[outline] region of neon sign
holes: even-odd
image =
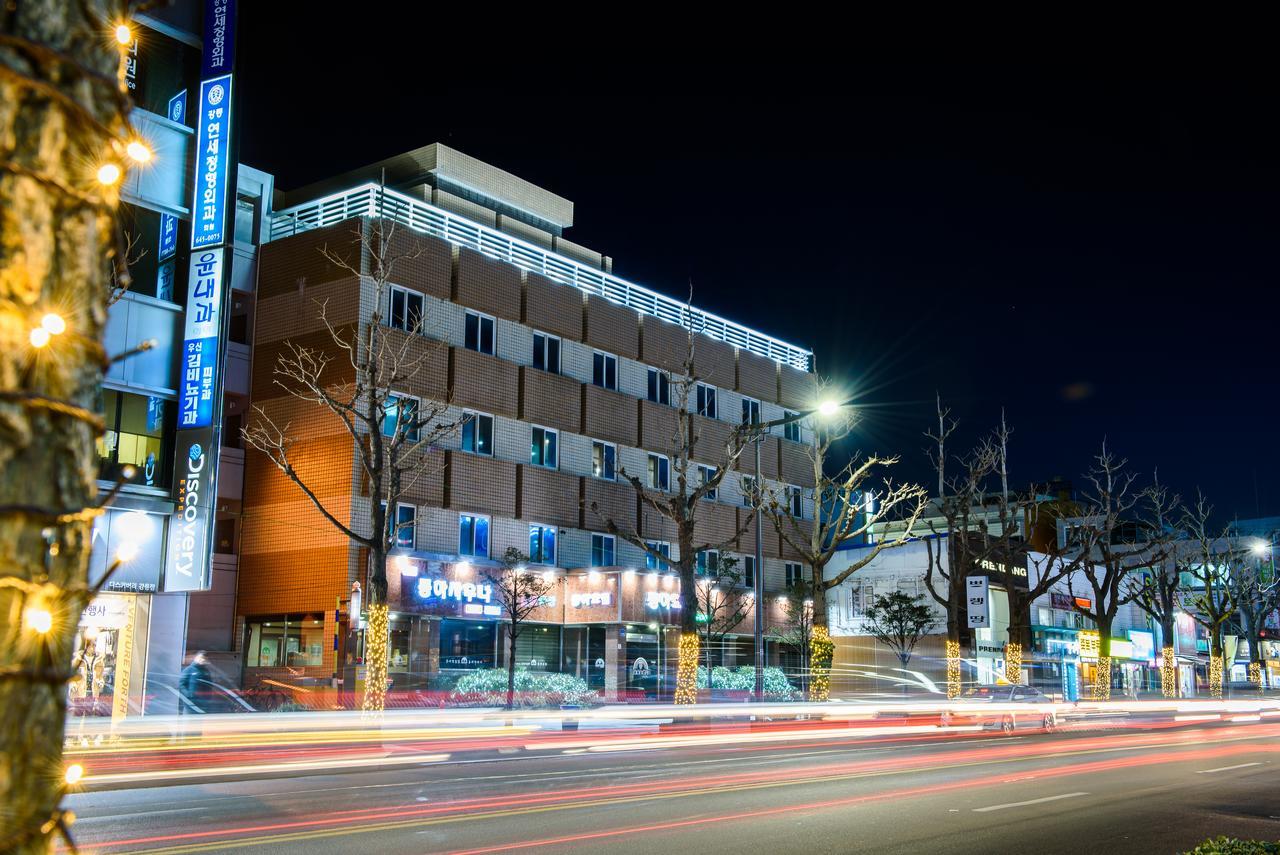
[[[421,599],[447,599],[459,602],[479,600],[488,603],[492,598],[492,585],[483,583],[463,582],[436,577],[422,577],[417,580],[417,596]]]

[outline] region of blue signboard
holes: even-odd
[[[175,478],[174,495],[176,509],[170,521],[163,587],[164,591],[191,591],[207,589],[209,585],[209,569],[210,538],[215,515],[217,454],[214,430],[210,428],[179,433],[175,463]]]
[[[196,149],[195,153],[196,173],[192,209],[192,250],[224,243],[227,186],[229,182],[231,129],[231,94],[232,78],[230,74],[202,82],[200,90],[199,113],[196,117]]]
[[[187,94],[187,89],[183,90],[171,97],[168,102],[167,115],[170,120],[179,124],[185,124],[186,116]]]
[[[180,368],[178,429],[185,429],[210,426],[213,420],[221,320],[222,270],[224,251],[219,248],[192,252],[189,276],[189,293],[186,310],[184,340]]]
[[[205,4],[201,77],[205,80],[231,72],[234,60],[235,16],[235,0],[208,0]]]

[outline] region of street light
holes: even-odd
[[[754,697],[757,702],[764,701],[764,586],[762,513],[763,497],[760,452],[761,442],[766,432],[775,427],[786,425],[817,414],[825,419],[830,419],[852,403],[851,401],[840,402],[825,400],[812,409],[792,414],[780,419],[745,425],[744,430],[753,436],[755,463],[754,487],[755,493],[755,564],[753,576],[754,602],[754,654],[755,674]]]

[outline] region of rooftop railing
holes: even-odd
[[[681,302],[631,282],[442,209],[370,182],[338,193],[333,194],[272,214],[269,240],[276,240],[359,216],[380,216],[412,229],[482,253],[641,312],[803,371],[810,371],[812,352]]]

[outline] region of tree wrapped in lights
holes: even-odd
[[[123,10],[92,0],[76,4],[43,0],[25,0],[0,10],[0,545],[0,612],[11,616],[0,629],[0,852],[45,853],[59,834],[70,844],[70,814],[60,808],[61,796],[80,776],[61,764],[72,647],[81,612],[95,593],[87,578],[92,521],[104,511],[98,500],[96,439],[103,433],[99,393],[104,370],[111,360],[100,342],[112,283],[127,287],[129,279],[117,220],[118,184],[130,163],[129,142],[139,142],[127,122],[132,107],[123,84],[124,45],[113,46],[102,25]],[[131,44],[133,32],[121,22]],[[132,153],[150,152],[140,144]]]
[[[1161,553],[1153,555],[1149,565],[1134,571],[1126,583],[1135,604],[1159,624],[1163,641],[1160,666],[1162,695],[1167,698],[1178,697],[1177,666],[1172,640],[1174,636],[1179,603],[1178,593],[1180,582],[1178,563],[1174,557],[1179,545],[1173,541],[1173,516],[1180,500],[1160,485],[1158,479],[1146,495],[1149,512],[1145,521],[1150,539],[1163,541],[1166,547]]]
[[[928,503],[925,489],[913,483],[895,483],[887,472],[900,461],[897,456],[865,455],[856,453],[836,471],[828,473],[828,464],[838,444],[850,436],[861,418],[855,408],[842,408],[830,417],[808,419],[815,436],[814,444],[804,447],[812,468],[815,501],[822,510],[812,521],[796,517],[787,496],[774,493],[764,496],[764,510],[783,543],[799,556],[810,572],[807,587],[812,603],[812,631],[809,659],[811,701],[828,700],[834,644],[830,640],[827,594],[877,558],[881,552],[902,546],[915,535],[914,527]],[[848,544],[861,542],[869,532],[875,531],[891,520],[897,525],[894,535],[881,537],[847,566],[828,579],[825,568]],[[833,388],[830,380],[818,383],[818,398]]]
[[[415,390],[432,387],[432,356],[445,345],[425,340],[426,317],[408,317],[406,330],[389,326],[391,282],[403,265],[421,255],[423,248],[399,237],[396,223],[378,216],[360,219],[347,246],[337,250],[325,246],[319,251],[330,264],[373,286],[368,313],[356,318],[332,319],[326,303],[313,300],[298,311],[313,310],[329,336],[330,345],[322,348],[285,341],[273,369],[274,383],[292,398],[315,407],[350,437],[367,501],[353,510],[327,504],[322,486],[311,479],[304,455],[295,452],[295,445],[310,438],[274,411],[255,404],[252,422],[242,432],[247,444],[263,454],[301,492],[321,516],[367,556],[366,684],[361,710],[375,717],[383,711],[387,679],[388,553],[402,541],[414,542],[412,523],[398,520],[396,505],[438,466],[431,454],[432,447],[459,427],[449,419],[449,392],[436,399],[412,396]]]
[[[671,524],[675,534],[676,556],[667,556],[651,545],[639,526],[603,514],[596,502],[589,507],[607,531],[641,550],[658,567],[671,566],[680,578],[680,631],[674,699],[677,704],[697,703],[697,668],[700,657],[697,584],[697,556],[701,553],[718,553],[734,545],[746,528],[745,522],[729,537],[719,541],[706,541],[700,521],[707,512],[707,500],[717,493],[727,473],[736,465],[750,436],[740,425],[729,432],[727,442],[721,444],[705,438],[699,420],[705,418],[696,411],[696,389],[704,377],[698,373],[693,329],[689,330],[685,355],[679,374],[662,373],[675,411],[675,427],[664,451],[670,467],[666,489],[657,482],[654,471],[643,475],[619,467],[620,477],[634,489],[643,514]]]
[[[1231,537],[1229,529],[1217,529],[1212,525],[1213,508],[1202,494],[1198,494],[1196,504],[1186,510],[1181,524],[1189,540],[1189,547],[1177,553],[1179,575],[1184,581],[1181,591],[1182,603],[1195,621],[1205,627],[1209,636],[1209,689],[1212,697],[1221,699],[1223,692],[1224,660],[1224,628],[1236,611],[1235,595],[1236,587],[1231,582],[1232,578],[1246,572],[1252,560],[1245,549]]]
[[[1263,687],[1263,672],[1261,650],[1263,628],[1268,615],[1280,608],[1280,582],[1275,571],[1273,549],[1267,544],[1255,542],[1250,548],[1248,555],[1243,554],[1235,564],[1234,571],[1227,581],[1233,595],[1240,627],[1249,647],[1248,680],[1257,686]]]

